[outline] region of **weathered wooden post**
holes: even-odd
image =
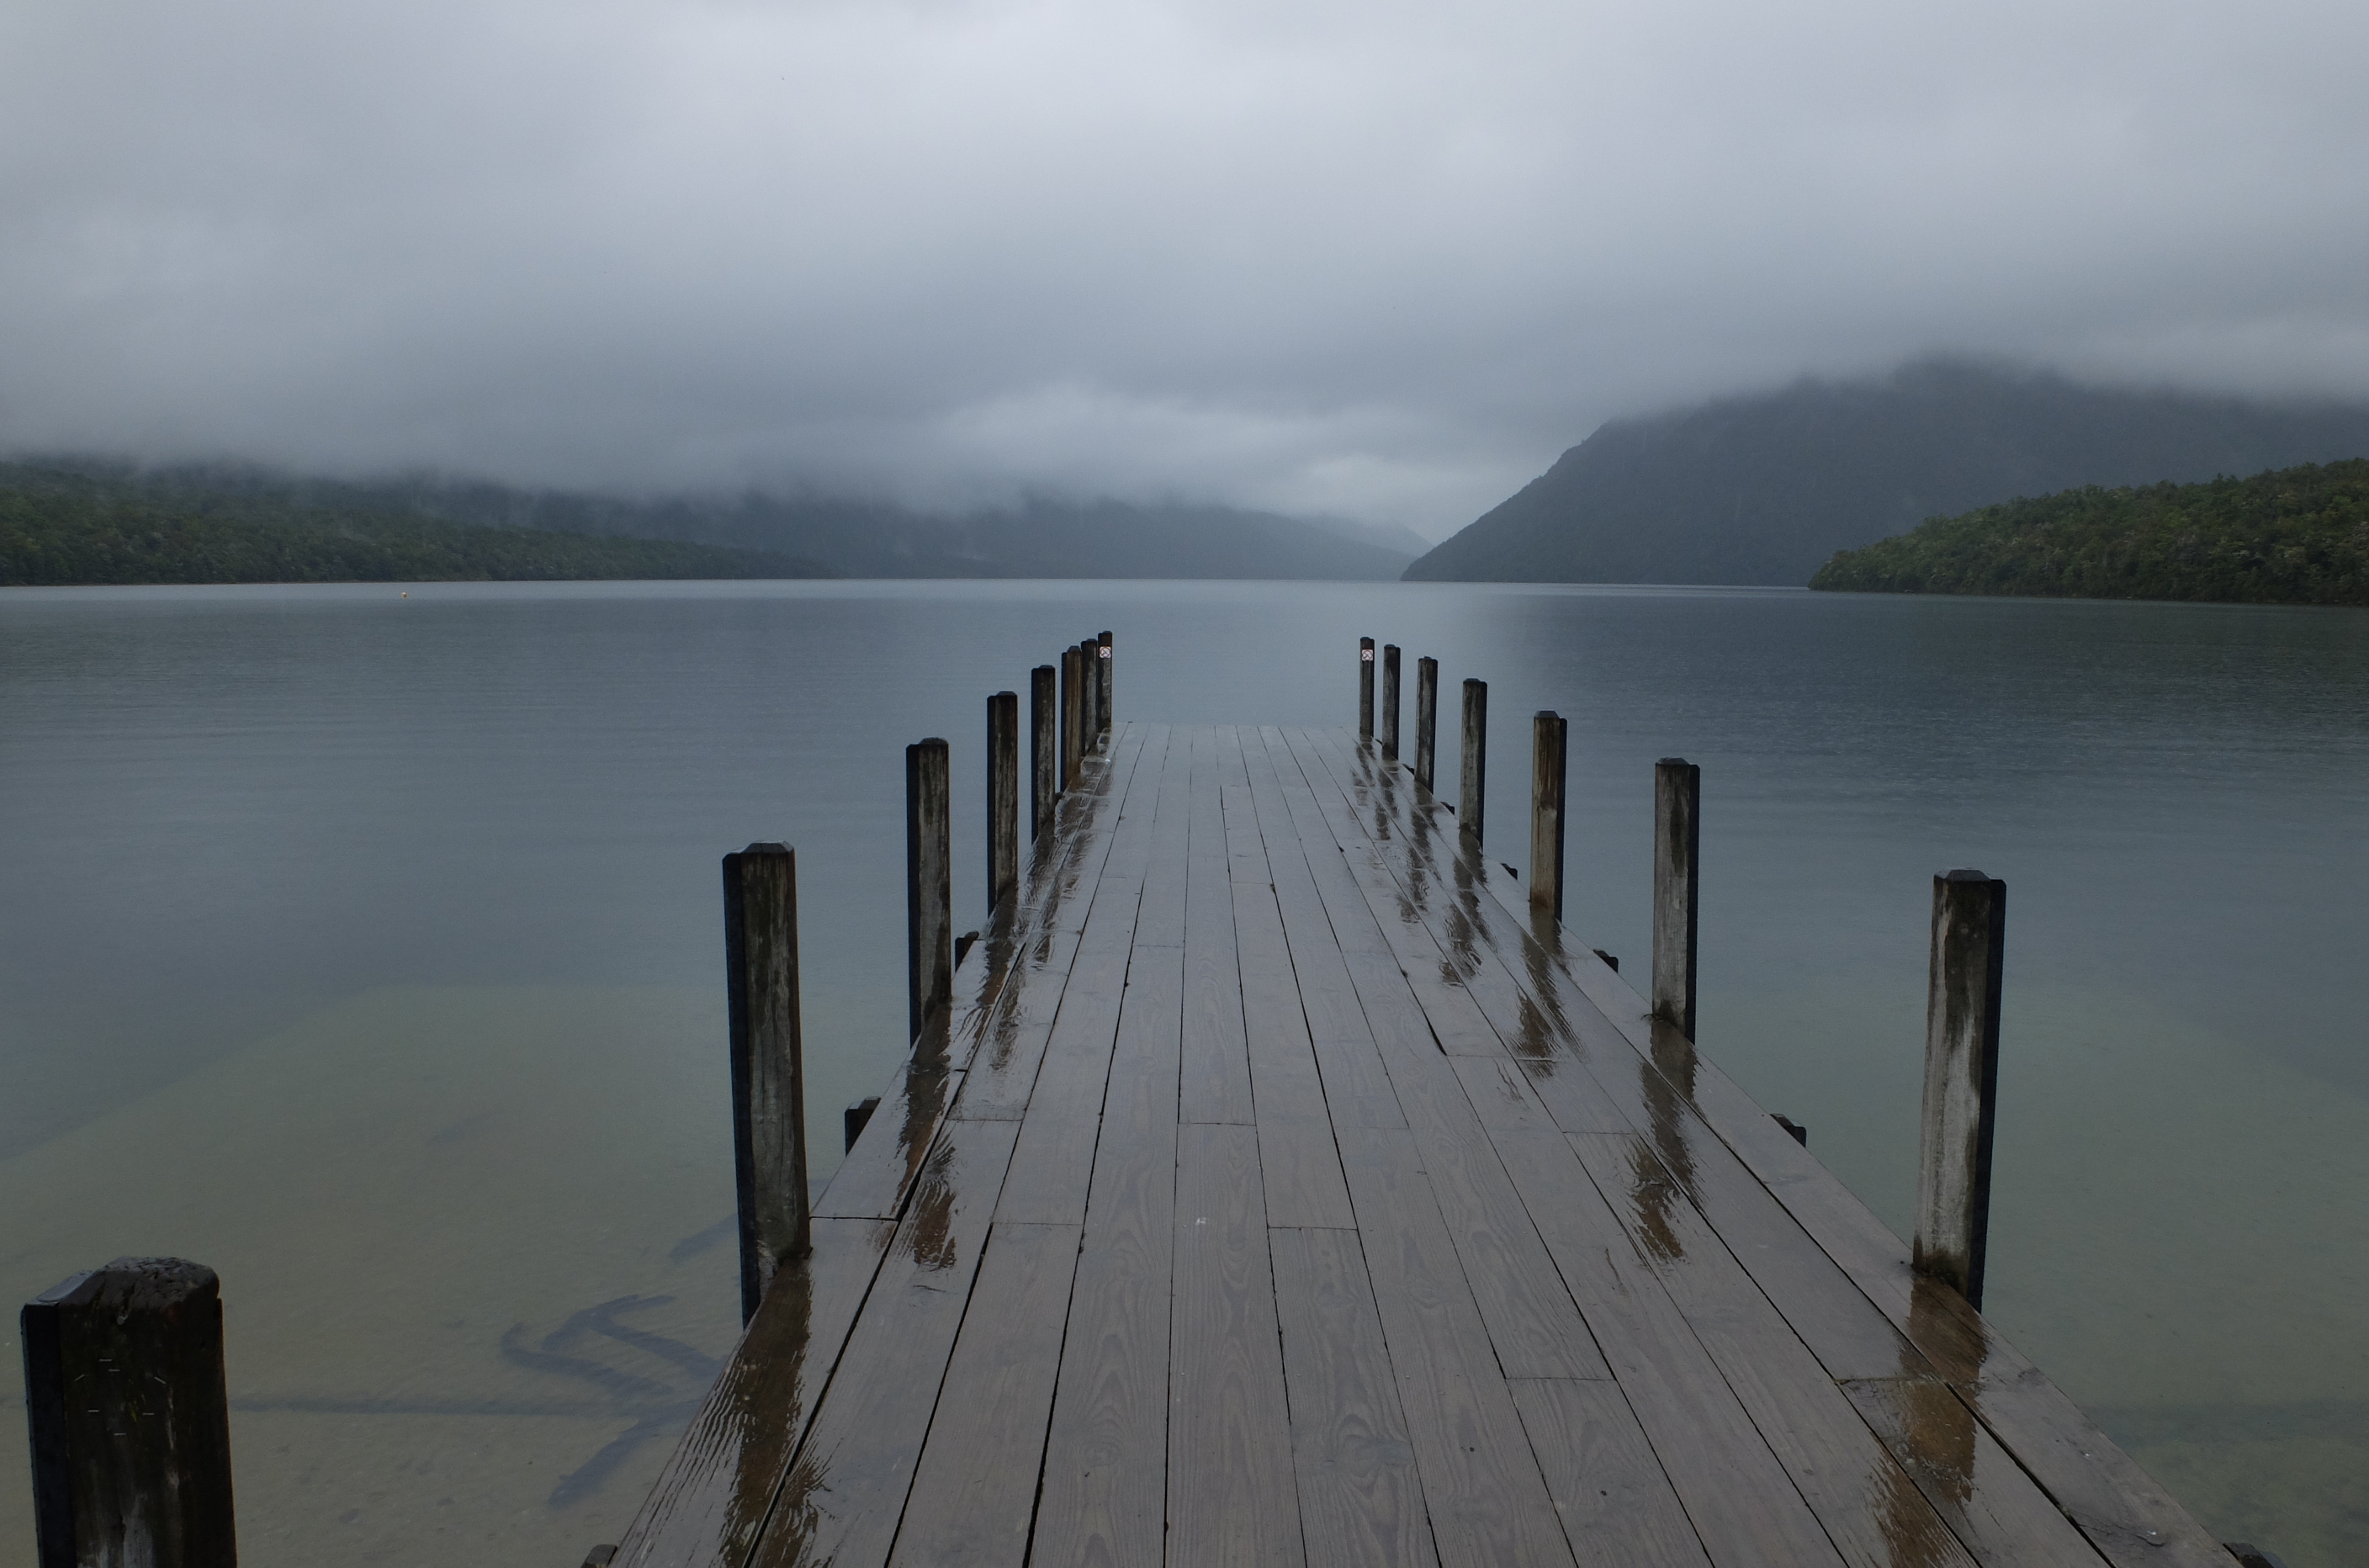
[[[1436,659],[1425,656],[1417,660],[1416,727],[1414,773],[1417,782],[1426,792],[1434,788],[1435,775],[1438,665]]]
[[[1081,720],[1080,743],[1082,755],[1090,754],[1095,750],[1100,731],[1098,709],[1099,677],[1099,650],[1095,638],[1082,639],[1078,646],[1081,661]]]
[[[932,1012],[950,1002],[954,965],[950,843],[950,748],[944,738],[930,738],[907,748],[908,923],[909,927],[909,1039],[918,1038]]]
[[[1358,738],[1361,742],[1370,742],[1374,737],[1376,644],[1371,636],[1360,637],[1359,691],[1358,701]]]
[[[1062,650],[1060,687],[1060,787],[1064,792],[1079,784],[1082,759],[1082,704],[1081,689],[1082,672],[1081,652],[1075,646]]]
[[[1098,635],[1098,662],[1099,671],[1097,706],[1103,732],[1106,734],[1113,728],[1114,670],[1113,661],[1114,643],[1112,631],[1105,630]]]
[[[728,1017],[744,1323],[752,1317],[780,1265],[811,1250],[805,1123],[795,850],[778,843],[755,843],[723,859]]]
[[[1963,868],[1935,878],[1917,1207],[1912,1263],[1917,1270],[1951,1284],[1978,1310],[1982,1300],[1992,1159],[2004,934],[2004,882]]]
[[[1567,723],[1551,710],[1541,710],[1534,715],[1534,738],[1529,902],[1534,911],[1562,917],[1565,846],[1565,799],[1567,760]]]
[[[1381,757],[1387,761],[1397,761],[1399,755],[1401,698],[1401,650],[1396,645],[1383,645],[1380,727],[1379,738]]]
[[[1060,791],[1058,725],[1058,670],[1051,665],[1035,667],[1031,672],[1031,841],[1051,826]]]
[[[183,1260],[127,1257],[67,1280],[27,1303],[20,1314],[39,1568],[235,1568],[236,1560],[219,1278],[211,1268]]]
[[[1482,841],[1485,807],[1485,756],[1487,716],[1487,683],[1476,679],[1468,679],[1463,681],[1461,770],[1459,798],[1456,808],[1460,829],[1478,844]]]
[[[1017,694],[1009,691],[994,693],[987,699],[987,854],[990,910],[997,910],[1018,882],[1019,717]]]
[[[1658,761],[1654,777],[1655,796],[1651,997],[1654,1014],[1673,1024],[1691,1041],[1696,1032],[1700,768],[1676,757]]]

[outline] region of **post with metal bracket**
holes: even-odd
[[[1558,921],[1562,917],[1565,849],[1565,795],[1568,743],[1567,723],[1551,710],[1543,710],[1534,716],[1534,741],[1529,901],[1534,912],[1548,914]]]
[[[1370,742],[1374,738],[1376,645],[1373,637],[1366,636],[1359,639],[1360,657],[1358,681],[1358,738],[1361,742]]]
[[[2004,882],[1963,868],[1935,878],[1917,1219],[1912,1261],[1916,1270],[1953,1286],[1979,1310],[1984,1285],[1998,1048],[2004,931]]]
[[[1435,658],[1425,657],[1417,659],[1416,732],[1413,770],[1416,782],[1427,792],[1435,788],[1438,665]]]
[[[795,850],[780,843],[755,843],[723,859],[730,1062],[744,1324],[752,1317],[781,1265],[811,1251],[805,1122]]]
[[[1468,679],[1463,681],[1461,777],[1456,810],[1460,830],[1477,845],[1482,842],[1485,807],[1485,762],[1487,715],[1487,683],[1476,679]]]
[[[1665,758],[1656,762],[1654,780],[1654,920],[1651,981],[1653,1012],[1692,1040],[1696,1035],[1697,959],[1700,828],[1700,768],[1679,758]]]
[[[1114,643],[1112,631],[1104,630],[1098,635],[1098,680],[1097,706],[1102,732],[1107,734],[1113,729],[1114,698]]]

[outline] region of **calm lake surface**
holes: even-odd
[[[717,857],[758,839],[798,846],[813,1141],[835,1151],[840,1106],[881,1086],[903,1051],[902,745],[946,735],[957,769],[957,929],[980,923],[983,699],[1085,635],[1113,628],[1122,719],[1310,725],[1353,723],[1357,635],[1396,642],[1416,654],[1492,683],[1494,849],[1521,862],[1528,713],[1551,706],[1572,721],[1571,925],[1632,964],[1645,958],[1653,760],[1683,754],[1704,768],[1700,1043],[1904,1235],[1910,1224],[1931,875],[1975,865],[2009,885],[2006,999],[1989,1291],[1992,1319],[2224,1538],[2265,1544],[2302,1568],[2369,1558],[2369,613],[2345,611],[1446,585],[903,582],[0,590],[0,1292],[13,1303],[120,1253],[179,1253],[216,1266],[226,1295],[242,1558],[252,1568],[338,1562],[564,1563],[620,1532],[738,1330]],[[17,1349],[0,1352],[0,1561],[32,1551]]]

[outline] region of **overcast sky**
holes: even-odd
[[[1199,499],[1400,521],[1441,537],[1498,500],[1608,417],[1951,349],[2012,355],[2099,378],[2369,395],[2369,6],[2357,1],[1767,0],[11,0],[0,8],[0,447],[252,458],[346,474],[422,464],[520,481],[653,488],[757,481],[949,503],[1022,490]]]

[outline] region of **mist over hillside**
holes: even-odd
[[[101,460],[50,458],[44,466],[80,473],[222,519],[276,520],[292,515],[414,518],[445,524],[673,542],[793,557],[813,575],[866,578],[1126,578],[1388,580],[1397,578],[1423,542],[1394,548],[1403,532],[1338,520],[1310,521],[1222,507],[1033,500],[1010,508],[937,517],[885,502],[830,498],[784,498],[756,492],[643,498],[521,487],[430,475],[361,481],[313,477],[231,464],[142,468]]]
[[[2078,384],[2058,374],[1931,358],[1868,381],[1802,381],[1781,390],[1607,424],[1562,456],[1545,475],[1410,566],[1407,579],[1802,585],[1838,550],[1860,548],[1939,516],[2077,487],[2195,481],[2369,455],[2369,406],[2274,401]]]

